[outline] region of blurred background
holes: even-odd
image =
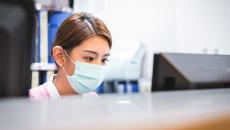
[[[130,40],[130,42],[126,42],[122,44],[133,44],[134,41],[143,43],[146,49],[146,56],[144,61],[143,74],[143,78],[151,79],[152,73],[152,67],[153,53],[162,51],[167,52],[205,53],[212,54],[229,54],[230,52],[230,12],[229,5],[230,7],[230,1],[226,0],[141,0],[95,0],[97,1],[89,0],[76,0],[74,11],[87,11],[92,13],[105,21],[111,31],[113,37],[114,45],[115,46],[124,40]]]
[[[107,66],[105,80],[101,86],[96,91],[99,93],[107,93],[150,92],[151,88],[153,73],[153,58],[155,53],[162,52],[205,54],[226,55],[230,54],[230,7],[230,1],[226,0],[33,0],[35,11],[26,11],[36,16],[35,21],[36,27],[34,31],[35,35],[33,39],[32,54],[32,58],[30,70],[32,71],[31,85],[27,85],[27,89],[44,83],[57,70],[50,52],[56,32],[62,21],[70,15],[77,12],[88,12],[101,19],[105,22],[112,34],[113,44],[110,60]],[[3,11],[2,15],[7,15]],[[16,0],[9,0],[16,2]]]
[[[79,12],[88,12],[103,20],[106,23],[112,34],[113,44],[110,60],[108,65],[104,84],[97,91],[98,93],[113,92],[121,92],[121,93],[142,91],[143,92],[150,92],[153,68],[153,54],[159,52],[179,52],[188,53],[211,54],[230,54],[230,37],[227,36],[230,34],[230,1],[226,0],[141,0],[78,0],[66,1],[50,0],[49,1],[36,0],[37,15],[40,16],[47,17],[48,23],[48,30],[46,35],[48,35],[48,50],[49,49],[56,31],[62,20],[72,13]],[[53,67],[45,65],[45,70],[51,70],[51,71],[39,72],[40,79],[44,78],[44,80],[36,81],[38,74],[34,74],[33,80],[36,82],[32,86],[43,83],[46,79],[44,75],[51,75]],[[44,61],[41,61],[43,56],[49,55],[42,51],[47,49],[41,49],[40,58],[39,64]],[[52,57],[48,56],[48,64],[49,63],[53,63]],[[36,71],[36,64],[33,66]],[[45,32],[41,31],[42,32],[41,37]]]

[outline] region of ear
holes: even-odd
[[[62,47],[58,46],[54,46],[56,47],[53,47],[52,52],[53,50],[53,56],[55,61],[59,67],[63,67],[66,61],[65,56],[64,56]]]

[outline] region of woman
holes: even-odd
[[[105,24],[99,19],[87,13],[77,13],[67,18],[61,25],[57,32],[55,40],[52,49],[52,54],[58,68],[57,74],[51,76],[49,80],[44,84],[30,90],[29,94],[32,99],[57,98],[66,95],[77,95],[81,94],[96,95],[93,91],[102,83],[103,79],[103,66],[105,65],[111,49],[112,43],[111,35]]]

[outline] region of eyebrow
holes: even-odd
[[[82,50],[85,52],[93,54],[98,56],[99,54],[97,52],[89,50]],[[111,54],[108,53],[103,55],[105,58],[105,56],[109,56]]]

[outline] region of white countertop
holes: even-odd
[[[157,92],[149,94],[121,94],[123,95],[112,94],[100,95],[100,97],[87,97],[75,96],[67,97],[57,100],[32,101],[24,98],[15,99],[0,99],[0,130],[10,130],[53,129],[125,129],[130,128],[141,129],[143,126],[148,125],[155,128],[156,127],[185,124],[189,122],[194,122],[215,117],[226,113],[230,115],[230,89],[219,89],[215,90],[210,90],[177,91],[169,92]]]

